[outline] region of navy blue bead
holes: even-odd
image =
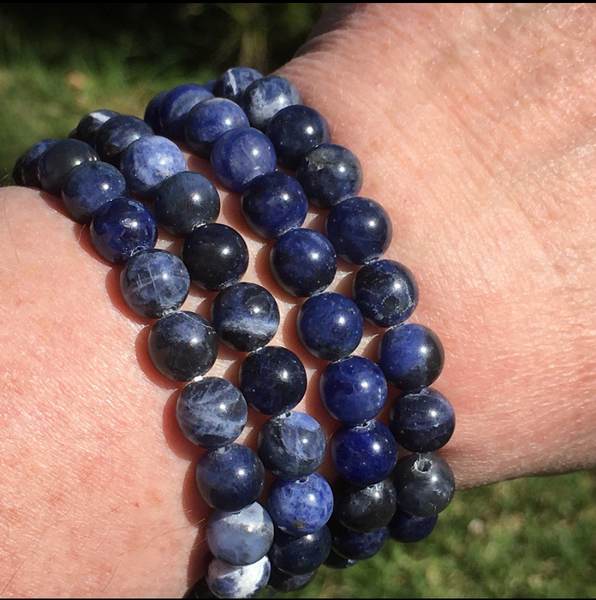
[[[251,352],[263,347],[273,339],[279,325],[280,315],[276,301],[266,289],[257,284],[240,282],[233,285],[218,295],[212,304],[212,322],[221,340],[230,347],[241,352]]]
[[[296,480],[314,473],[322,464],[325,458],[327,445],[325,433],[318,422],[312,417],[304,413],[296,412],[292,412],[274,417],[265,423],[259,435],[259,454],[266,468],[270,470],[276,477],[286,480]]]
[[[426,517],[417,517],[409,514],[399,509],[397,509],[393,518],[388,526],[391,538],[396,541],[403,543],[413,543],[421,541],[430,535],[434,529],[438,520],[438,516]]]
[[[355,196],[360,190],[363,179],[362,168],[358,159],[350,150],[338,145],[326,143],[318,146],[309,151],[303,158],[299,165],[297,172],[297,178],[305,190],[310,201],[321,208],[329,208],[349,197]]]
[[[300,310],[297,321],[298,333],[303,344],[314,356],[325,360],[334,361],[349,356],[356,348],[361,340],[363,332],[363,318],[354,302],[342,295],[335,293],[323,293],[309,298],[303,305]]]
[[[332,245],[324,235],[311,229],[299,228],[287,232],[278,239],[272,248],[270,256],[270,264],[273,275],[280,286],[293,295],[304,297],[309,297],[326,289],[332,282],[335,276],[337,268],[337,255]]]
[[[225,72],[215,83],[213,87],[213,92],[215,96],[228,99],[237,102],[244,91],[251,83],[263,77],[261,73],[253,69],[245,67],[234,67]]]
[[[160,185],[153,203],[153,209],[158,220],[165,229],[177,237],[186,237],[196,228],[216,220],[220,211],[220,202],[219,195],[214,185],[204,176],[194,172],[184,171],[171,176]]]
[[[249,405],[259,412],[269,415],[274,415],[289,411],[299,403],[305,394],[307,383],[306,371],[300,359],[292,352],[284,348],[272,346],[268,346],[247,356],[242,365],[239,375],[239,386]]]
[[[249,121],[242,109],[233,101],[222,98],[211,98],[198,103],[189,113],[185,125],[185,139],[190,148],[200,157],[209,158],[214,143],[226,132],[239,127],[249,127]]]
[[[259,235],[266,238],[277,238],[287,231],[301,226],[305,219],[308,211],[308,201],[306,195],[297,180],[282,172],[274,172],[254,178],[245,188],[242,197],[242,211],[249,226]]]
[[[272,520],[277,527],[286,533],[297,536],[313,533],[325,525],[329,520],[333,511],[333,494],[329,485],[325,479],[316,472],[306,477],[295,481],[287,481],[279,479],[269,489],[267,504],[267,508]]]
[[[35,187],[41,187],[38,170],[39,159],[46,150],[58,142],[58,140],[52,139],[45,139],[35,144],[20,156],[15,165],[13,171],[13,178],[16,185]]]
[[[276,528],[274,542],[270,552],[270,558],[273,565],[280,570],[292,574],[306,574],[319,568],[328,556],[331,549],[331,535],[328,527],[324,526],[315,533],[297,537],[287,534]]]
[[[277,162],[274,148],[268,138],[258,130],[247,127],[230,130],[217,140],[212,149],[211,158],[211,165],[215,175],[222,185],[232,191],[241,192],[250,181],[259,176],[275,171]]]
[[[293,575],[285,573],[273,567],[268,586],[279,593],[288,593],[301,590],[308,586],[316,578],[317,570],[301,575]]]
[[[123,176],[115,167],[107,163],[99,162],[86,162],[74,168],[67,176],[62,191],[62,198],[71,217],[80,223],[89,224],[99,208],[113,199],[127,195],[127,187]]]
[[[244,240],[240,234],[230,227],[222,224],[211,223],[195,229],[191,232],[185,241],[182,253],[182,258],[188,269],[193,282],[202,288],[214,291],[220,291],[239,281],[247,270],[248,264],[248,249]]]
[[[401,390],[415,390],[430,386],[436,380],[442,371],[444,360],[444,349],[437,335],[426,327],[418,324],[410,324],[406,323],[387,331],[383,338],[379,347],[379,365],[382,369],[388,381]]]
[[[24,182],[21,169],[25,159],[27,152],[23,152],[16,160],[11,173],[11,176],[14,184],[18,186],[23,186]]]
[[[372,361],[358,356],[354,356],[331,364],[324,371],[320,380],[320,390],[322,403],[330,414],[337,420],[346,425],[357,425],[376,417],[382,409],[387,399],[388,386],[382,370]]]
[[[159,117],[161,128],[161,134],[171,139],[178,141],[184,141],[185,127],[185,122],[188,115],[192,108],[202,101],[208,99],[213,98],[213,95],[203,87],[195,84],[184,84],[173,89],[166,95],[161,104],[159,111]]]
[[[241,599],[257,597],[266,587],[270,577],[271,567],[269,558],[265,556],[259,561],[251,565],[243,566],[232,566],[218,559],[213,559],[209,565],[206,580],[209,589],[219,598]]]
[[[363,560],[374,557],[384,546],[389,536],[389,529],[385,527],[373,532],[367,533],[355,532],[342,527],[338,527],[333,531],[332,538],[332,547],[338,554],[348,559],[357,560]]]
[[[147,135],[153,135],[153,131],[149,125],[144,121],[136,117],[128,115],[117,115],[109,120],[101,126],[97,133],[95,143],[95,147],[102,160],[119,168],[123,153],[131,143]]]
[[[201,85],[208,91],[208,92],[213,93],[213,89],[215,84],[217,80],[213,79]]]
[[[358,560],[348,559],[341,556],[336,552],[332,549],[324,563],[327,567],[340,570],[350,568],[354,566],[360,562]]]
[[[330,131],[326,119],[317,111],[309,107],[301,105],[292,105],[278,112],[271,120],[267,128],[266,132],[275,147],[279,163],[283,166],[290,169],[297,169],[300,162],[307,152],[318,145],[330,142]]]
[[[264,488],[265,476],[265,469],[260,459],[251,449],[243,445],[231,444],[222,448],[206,452],[200,460],[196,469],[196,478],[197,486],[203,498],[211,507],[226,511],[235,512],[257,501]]]
[[[167,91],[162,91],[154,96],[147,105],[144,115],[144,120],[152,129],[156,135],[161,135],[161,125],[159,117],[161,105],[163,101],[169,92]]]
[[[189,381],[208,372],[213,365],[217,356],[218,340],[215,330],[205,318],[192,312],[182,311],[177,311],[160,319],[152,326],[148,340],[148,351],[153,364],[164,376],[177,381]]]
[[[385,259],[376,261],[366,265],[358,271],[354,280],[353,289],[353,296],[364,317],[380,327],[390,327],[401,324],[413,314],[418,302],[418,286],[414,277],[410,270],[403,265],[395,261]]]
[[[117,198],[98,208],[91,225],[91,238],[96,251],[107,261],[116,264],[123,264],[134,255],[141,251],[154,248],[158,235],[158,227],[154,216],[142,203],[128,198]]]
[[[363,487],[375,484],[387,478],[395,466],[397,458],[397,445],[389,429],[378,421],[373,420],[362,425],[353,427],[343,427],[336,432],[331,444],[331,455],[336,468],[340,475],[347,481],[353,485]]]
[[[92,146],[96,145],[95,144],[96,137],[100,127],[111,118],[120,114],[112,110],[101,109],[92,112],[84,116],[79,123],[75,131],[75,138],[83,141]]]
[[[246,402],[241,393],[235,386],[226,380],[214,377],[207,377],[190,383],[182,390],[177,402],[176,415],[178,423],[182,432],[191,442],[202,447],[212,449],[222,447],[235,441],[242,432],[247,420],[248,408]]]

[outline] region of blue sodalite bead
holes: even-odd
[[[219,195],[214,185],[204,176],[194,172],[183,171],[168,178],[159,186],[153,204],[153,209],[158,220],[165,229],[177,237],[186,237],[196,228],[216,220],[220,211],[220,202]]]
[[[15,165],[13,172],[13,177],[15,184],[32,187],[41,187],[38,170],[39,159],[46,150],[58,142],[56,139],[45,139],[35,144],[20,156]]]
[[[421,389],[430,385],[436,380],[442,371],[444,360],[444,349],[436,334],[423,325],[407,323],[389,330],[385,334],[379,347],[379,364],[386,376],[388,381],[401,390],[412,390]]]
[[[169,92],[170,91],[162,91],[154,96],[147,105],[144,115],[144,120],[152,129],[155,135],[161,135],[161,128],[160,117],[159,119],[161,105],[163,101]]]
[[[212,149],[211,158],[211,165],[215,175],[222,185],[232,191],[241,192],[250,181],[259,176],[275,171],[277,162],[274,148],[268,138],[258,130],[247,127],[230,130],[217,140]]]
[[[376,420],[372,420],[367,423],[353,427],[343,427],[336,432],[331,444],[331,455],[336,468],[340,475],[347,481],[353,485],[363,487],[375,484],[387,478],[395,466],[397,459],[397,445],[393,436],[388,428]]]
[[[254,564],[245,566],[232,566],[218,559],[213,559],[209,565],[206,580],[209,589],[219,598],[241,599],[257,597],[266,587],[270,577],[271,569],[270,559],[266,556]]]
[[[297,178],[305,190],[310,201],[319,207],[328,209],[339,203],[348,197],[355,196],[361,189],[363,178],[361,164],[355,155],[345,147],[333,144],[325,143],[310,150],[302,159],[297,170]]]
[[[324,563],[327,567],[340,570],[350,568],[354,566],[360,562],[358,560],[350,559],[341,556],[332,549]]]
[[[322,359],[332,361],[347,357],[355,350],[361,340],[363,332],[363,318],[354,302],[339,293],[322,293],[309,298],[301,307],[297,320],[298,334],[305,347],[315,356]]]
[[[231,444],[222,448],[206,452],[200,460],[196,469],[196,478],[197,486],[203,498],[211,507],[225,511],[233,512],[238,511],[256,502],[264,489],[265,475],[265,469],[259,457],[248,447],[238,444]]]
[[[182,390],[177,402],[176,414],[178,423],[182,432],[191,442],[202,447],[210,449],[218,448],[234,442],[242,432],[247,420],[248,408],[246,402],[241,393],[235,386],[226,380],[214,377],[207,377],[190,383]]]
[[[418,286],[414,277],[410,270],[403,265],[395,261],[385,259],[373,262],[362,267],[355,276],[353,287],[353,296],[364,317],[380,327],[390,327],[401,324],[413,314],[418,302]]]
[[[276,238],[288,231],[301,226],[305,219],[308,211],[308,201],[306,195],[297,180],[282,172],[274,172],[254,178],[245,188],[242,197],[242,211],[249,226],[259,235],[266,238]]]
[[[225,98],[237,102],[244,91],[251,83],[263,77],[261,73],[253,69],[245,67],[234,67],[223,73],[219,79],[213,84],[213,94],[218,97]]]
[[[62,198],[71,217],[80,223],[86,224],[90,223],[99,208],[113,199],[127,195],[127,188],[125,180],[120,171],[110,164],[98,161],[96,162],[86,162],[74,168],[67,176],[62,189]]]
[[[147,135],[153,135],[153,131],[149,125],[144,121],[136,117],[128,115],[117,115],[109,120],[101,126],[97,133],[95,141],[95,147],[102,160],[119,167],[123,153],[131,143]]]
[[[312,417],[304,413],[296,412],[291,412],[271,418],[262,428],[258,438],[259,454],[266,468],[270,470],[276,477],[286,480],[296,480],[314,473],[322,464],[325,457],[327,445],[325,433],[318,422]]]
[[[154,248],[158,235],[158,227],[154,216],[142,203],[128,198],[117,198],[99,207],[93,219],[90,231],[93,244],[97,252],[107,261],[116,264],[123,264],[134,255],[141,251]]]
[[[283,166],[290,169],[296,169],[304,155],[313,148],[319,145],[330,141],[330,131],[326,119],[317,111],[309,107],[301,105],[292,105],[278,112],[271,120],[266,131],[267,135],[275,147],[279,163]]]
[[[173,89],[166,95],[161,104],[159,111],[159,117],[161,128],[161,134],[176,141],[184,141],[185,127],[185,122],[188,115],[192,108],[202,101],[208,99],[213,98],[213,95],[203,87],[195,84],[184,84]]]
[[[296,406],[304,396],[307,385],[307,378],[305,369],[299,358],[292,352],[284,348],[272,346],[268,346],[247,356],[242,365],[239,375],[239,387],[249,405],[259,412],[269,415],[276,415],[290,410]]]
[[[217,80],[213,79],[201,85],[207,90],[207,91],[213,94],[213,89],[215,84]]]
[[[276,76],[268,76],[256,80],[247,87],[239,99],[239,103],[249,119],[251,126],[264,131],[273,117],[281,110],[292,105],[302,104],[298,90],[286,79]]]
[[[143,317],[156,319],[176,310],[184,303],[190,289],[190,277],[182,260],[175,255],[167,251],[159,249],[153,249],[139,252],[130,259],[121,273],[120,282],[122,295],[129,308]]]
[[[202,101],[191,109],[188,115],[185,125],[185,139],[190,148],[200,157],[209,158],[213,145],[224,133],[239,127],[249,127],[249,121],[242,109],[233,101],[222,98],[213,98]]]
[[[276,568],[284,572],[297,575],[309,573],[319,568],[327,558],[331,549],[331,533],[326,525],[314,533],[298,537],[289,535],[276,528],[274,541],[269,555],[272,563]]]
[[[275,334],[279,325],[280,315],[276,301],[270,293],[263,287],[257,284],[240,282],[231,286],[216,296],[212,306],[212,322],[221,340],[231,348],[241,352],[251,352],[261,348],[271,341]]]
[[[148,340],[148,351],[154,366],[165,376],[176,381],[189,381],[208,372],[213,365],[217,356],[218,340],[217,334],[209,322],[204,317],[188,311],[177,311],[158,320],[151,328]]]
[[[75,138],[85,142],[93,147],[95,144],[96,137],[100,127],[111,118],[120,114],[112,110],[101,109],[92,112],[84,116],[79,123],[75,130]]]
[[[377,203],[369,199],[360,197],[352,197],[344,200],[332,208],[328,216],[326,224],[326,231],[339,256],[351,263],[360,264],[365,264],[381,256],[389,246],[392,236],[392,226],[390,218],[384,209]]]
[[[185,241],[182,252],[182,258],[189,271],[191,278],[195,284],[204,289],[215,291],[223,290],[241,279],[248,267],[248,249],[244,240],[240,234],[230,227],[222,224],[211,223],[195,229],[189,234]]]
[[[71,139],[58,141],[45,149],[38,160],[38,173],[39,179],[42,189],[56,196],[60,197],[64,183],[66,178],[73,168],[85,162],[93,162],[98,160],[98,155],[89,145],[79,140]]]
[[[276,568],[273,568],[271,574],[268,586],[279,593],[289,593],[301,590],[308,586],[316,578],[317,570],[301,575],[294,575],[283,572]]]
[[[377,416],[383,407],[387,399],[388,386],[382,370],[373,362],[365,358],[357,356],[351,357],[328,365],[320,380],[320,391],[322,403],[330,414],[337,420],[346,425],[356,425],[372,419]]]
[[[455,482],[453,473],[447,462],[439,456],[429,453],[427,454],[410,454],[398,462],[393,474],[394,484],[396,489],[398,507],[407,513],[421,517],[431,517],[440,513],[451,503],[455,490]]]
[[[161,183],[169,177],[186,169],[186,163],[182,152],[175,143],[164,137],[152,135],[141,138],[133,143],[123,152],[120,168],[132,193],[143,200],[152,200]]]
[[[333,511],[333,494],[329,485],[325,479],[318,473],[314,473],[296,481],[286,481],[279,478],[271,487],[268,493],[267,508],[270,516],[276,526],[287,534],[298,536],[313,533],[328,523]]]
[[[273,275],[280,286],[293,295],[303,297],[309,297],[326,289],[334,279],[337,268],[337,255],[330,241],[322,234],[314,230],[303,228],[298,228],[285,233],[273,245],[270,256],[270,264]]]
[[[209,549],[214,556],[233,566],[242,566],[254,564],[267,554],[273,542],[274,530],[272,521],[266,510],[259,504],[255,502],[243,508],[237,512],[231,512],[219,510],[214,511],[207,520],[206,537]]]
[[[438,520],[438,516],[424,517],[419,517],[411,515],[398,508],[394,516],[388,526],[391,538],[396,541],[403,543],[413,543],[421,541],[430,535],[434,529]]]
[[[332,547],[338,554],[348,559],[357,560],[364,560],[373,557],[382,549],[389,537],[389,530],[386,526],[374,532],[364,533],[349,530],[338,525],[334,530],[332,534]]]

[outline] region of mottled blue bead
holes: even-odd
[[[300,310],[297,321],[298,334],[305,347],[315,356],[325,360],[334,361],[349,356],[356,348],[361,340],[363,332],[363,318],[354,302],[345,296],[337,293],[322,293],[309,298],[303,305]]]
[[[277,162],[274,148],[268,138],[258,130],[248,127],[232,129],[226,133],[214,144],[211,155],[211,165],[215,175],[222,185],[232,191],[241,192],[250,181],[259,176],[275,171]]]
[[[347,481],[353,485],[363,487],[375,484],[385,479],[391,472],[396,464],[397,456],[397,445],[394,438],[389,429],[378,421],[372,420],[367,423],[353,427],[343,427],[336,432],[331,444],[331,455],[335,466],[340,475]]]
[[[147,135],[153,135],[153,131],[149,125],[144,121],[136,117],[128,115],[117,115],[109,120],[101,126],[97,133],[95,143],[95,147],[102,160],[119,168],[123,153],[131,143]]]
[[[327,567],[340,570],[350,568],[354,566],[360,561],[352,559],[348,559],[339,555],[332,549],[324,563]]]
[[[208,99],[213,98],[213,95],[203,87],[195,84],[184,84],[173,89],[166,95],[161,104],[159,111],[159,117],[162,135],[177,141],[183,141],[185,132],[185,122],[188,115],[192,108],[202,101]]]
[[[99,208],[113,199],[127,195],[127,188],[125,180],[120,171],[109,163],[99,162],[86,162],[74,168],[67,176],[62,191],[62,198],[71,217],[80,223],[86,224],[90,223]]]
[[[290,412],[272,418],[262,427],[258,440],[259,454],[266,468],[270,470],[276,477],[286,480],[296,480],[314,473],[322,464],[325,458],[327,445],[326,436],[320,425],[313,417],[301,412]]]
[[[297,575],[288,574],[273,567],[268,586],[279,593],[288,593],[301,590],[307,587],[316,578],[317,570],[305,574]]]
[[[247,420],[248,408],[246,402],[241,393],[235,386],[226,380],[214,377],[207,377],[190,383],[182,390],[177,402],[176,414],[178,423],[182,432],[191,442],[202,447],[211,449],[221,447],[234,442],[242,432]]]
[[[232,566],[218,559],[213,559],[209,565],[206,578],[209,589],[219,598],[241,599],[257,597],[266,587],[270,577],[271,569],[269,558],[265,556],[259,561],[251,565],[243,566]]]
[[[240,282],[231,286],[217,296],[212,305],[212,322],[221,340],[230,347],[241,352],[251,352],[263,347],[273,339],[279,325],[280,315],[276,301],[266,289],[257,284]]]
[[[382,369],[388,381],[401,390],[412,390],[421,389],[430,385],[436,380],[442,371],[444,360],[444,350],[442,344],[436,334],[423,325],[406,323],[389,330],[385,334],[379,347],[379,365]]]
[[[213,93],[213,89],[215,84],[217,80],[213,79],[214,80],[210,80],[202,85],[208,92]]]
[[[362,167],[357,157],[347,148],[334,144],[324,143],[308,151],[301,161],[297,171],[297,178],[305,190],[310,201],[317,206],[328,209],[339,203],[348,197],[355,196],[360,190],[363,180]]]
[[[261,73],[251,68],[243,67],[234,67],[223,73],[219,79],[215,83],[213,87],[213,92],[215,96],[228,99],[237,102],[244,91],[251,83],[263,77]]]
[[[58,142],[56,139],[45,139],[35,144],[20,156],[15,165],[13,172],[13,177],[15,184],[32,187],[41,187],[38,170],[39,159],[46,150]]]
[[[270,256],[270,264],[273,275],[280,286],[293,295],[301,297],[309,297],[326,289],[332,282],[335,276],[337,268],[337,255],[332,245],[324,235],[314,230],[303,228],[298,228],[285,233],[273,245]]]
[[[92,112],[84,116],[79,123],[75,131],[76,139],[83,141],[92,146],[96,145],[95,144],[96,137],[100,127],[111,118],[120,114],[112,110],[101,109]]]
[[[147,105],[144,115],[144,120],[152,129],[156,135],[161,135],[161,125],[159,117],[161,105],[163,101],[169,92],[167,91],[162,91],[154,96]]]
[[[322,403],[330,414],[337,420],[346,425],[356,425],[376,417],[382,409],[387,399],[388,386],[382,370],[374,362],[362,357],[355,356],[333,363],[327,366],[320,380],[320,391]]]
[[[363,560],[371,558],[377,554],[384,546],[389,536],[389,529],[384,527],[376,531],[367,533],[355,532],[339,526],[335,528],[332,534],[332,547],[338,554],[348,559],[355,560]]]
[[[319,568],[327,558],[331,549],[331,535],[328,527],[324,526],[314,533],[298,537],[289,535],[276,528],[274,542],[269,555],[272,563],[279,570],[292,574],[306,574]]]
[[[393,518],[388,526],[391,538],[396,541],[403,543],[413,543],[421,541],[429,536],[435,528],[438,520],[438,516],[424,517],[419,517],[411,515],[399,509],[397,509]]]
[[[266,238],[277,238],[287,231],[301,226],[305,219],[308,211],[308,201],[304,192],[297,180],[282,172],[274,172],[254,178],[245,188],[242,197],[242,211],[249,226],[259,235]]]
[[[153,248],[157,240],[158,234],[157,222],[151,211],[138,201],[126,198],[117,198],[99,207],[93,219],[90,231],[93,244],[97,252],[107,261],[116,264],[123,264],[134,255],[141,251]]]
[[[275,147],[279,163],[283,166],[290,169],[296,169],[307,152],[318,145],[330,142],[330,131],[326,119],[317,111],[309,107],[301,105],[294,105],[283,109],[274,116],[269,123],[266,132]]]

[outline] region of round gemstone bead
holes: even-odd
[[[101,126],[97,133],[95,143],[95,147],[102,160],[119,168],[123,153],[131,143],[147,135],[153,135],[153,131],[149,125],[144,121],[136,117],[128,115],[117,115],[109,120]]]
[[[25,159],[27,152],[25,152],[19,156],[16,161],[13,167],[11,175],[14,184],[18,186],[23,186],[24,182],[21,169]]]
[[[332,547],[338,554],[348,559],[357,560],[363,560],[374,557],[384,546],[389,536],[389,531],[386,526],[376,531],[368,533],[363,533],[352,531],[342,527],[338,527],[333,531],[332,538]]]
[[[304,155],[313,148],[319,145],[330,141],[330,132],[328,124],[324,117],[317,111],[309,107],[301,105],[292,105],[278,112],[271,120],[266,131],[276,150],[279,163],[283,166],[290,169],[296,169]]]
[[[378,483],[388,477],[396,464],[397,456],[397,445],[389,429],[378,421],[372,420],[367,423],[353,427],[343,427],[336,432],[331,444],[331,455],[336,469],[343,478],[354,486],[364,487]]]
[[[200,287],[212,291],[221,291],[240,280],[248,268],[248,249],[244,240],[240,234],[230,227],[222,224],[211,223],[193,230],[186,239],[182,251],[182,258],[190,274],[192,281]]]
[[[91,226],[91,238],[96,251],[107,261],[116,264],[123,264],[134,255],[141,251],[153,248],[157,240],[158,232],[157,222],[151,211],[138,201],[126,198],[117,198],[100,207],[95,214]]]
[[[248,408],[245,400],[240,391],[232,384],[226,380],[214,377],[207,377],[190,383],[182,390],[177,402],[176,414],[178,423],[182,432],[189,440],[195,444],[208,449],[219,448],[235,441],[243,430],[247,420]]]
[[[382,370],[373,362],[365,358],[357,356],[353,356],[344,360],[333,363],[327,366],[320,380],[320,391],[322,403],[330,414],[337,420],[346,425],[356,425],[372,419],[377,416],[383,407],[387,399],[388,386]]]
[[[304,413],[298,412],[291,412],[271,418],[262,428],[258,438],[259,454],[266,468],[270,470],[278,479],[291,480],[296,480],[314,473],[322,464],[325,457],[327,445],[325,433],[318,422],[312,417]]]
[[[154,96],[147,105],[144,115],[144,120],[152,129],[156,135],[161,135],[161,125],[159,117],[161,105],[163,101],[169,92],[167,91],[162,91]]]
[[[253,69],[245,67],[235,67],[226,71],[213,85],[213,92],[215,96],[228,99],[237,102],[244,91],[251,83],[263,77],[261,73]]]
[[[248,127],[243,127],[230,130],[217,140],[212,149],[211,158],[211,165],[215,175],[221,184],[232,191],[241,192],[250,181],[259,176],[275,171],[277,161],[274,148],[268,138],[258,130]]]
[[[261,560],[251,565],[243,566],[232,566],[218,559],[213,559],[209,565],[206,579],[209,589],[219,598],[240,599],[257,597],[266,587],[270,577],[271,565],[268,557],[264,556]]]
[[[273,568],[271,574],[268,586],[279,593],[288,593],[301,590],[307,587],[316,578],[317,570],[301,575],[294,575],[286,573],[275,568]]]
[[[196,469],[196,476],[197,486],[204,500],[212,507],[225,511],[236,512],[256,502],[263,490],[265,478],[265,469],[260,459],[251,449],[243,445],[231,444],[222,448],[206,452],[200,460]]]
[[[239,386],[249,405],[259,412],[269,415],[276,415],[290,410],[298,404],[305,394],[307,383],[306,371],[300,359],[292,352],[284,348],[272,346],[268,346],[247,356],[242,365],[239,375]]]
[[[324,526],[314,533],[298,537],[289,535],[276,528],[274,541],[269,555],[272,563],[278,569],[284,572],[297,575],[309,573],[319,568],[328,556],[331,549],[331,535],[328,527]]]
[[[363,178],[361,164],[355,155],[345,147],[333,144],[325,143],[310,150],[302,159],[297,170],[297,178],[305,190],[309,200],[317,206],[328,209],[339,203],[346,198],[354,196],[360,191]]]
[[[214,80],[209,80],[209,81],[203,84],[202,84],[205,89],[211,93],[213,93],[214,86],[217,80],[213,79]]]
[[[324,563],[327,567],[335,569],[341,570],[353,567],[360,561],[352,559],[348,559],[339,555],[332,549]]]
[[[127,187],[124,178],[118,169],[108,163],[98,162],[85,162],[71,170],[66,178],[62,191],[62,198],[71,217],[80,223],[89,224],[99,208],[113,199],[127,195]]]
[[[355,350],[361,340],[363,332],[363,318],[354,302],[339,293],[322,293],[309,298],[303,305],[300,310],[297,321],[298,333],[303,344],[312,354],[321,359],[332,361],[347,357]]]
[[[424,517],[419,517],[411,515],[397,508],[394,516],[388,526],[391,538],[396,541],[403,543],[413,543],[421,541],[430,535],[434,529],[438,520],[438,516]]]
[[[148,340],[148,351],[154,366],[165,376],[176,381],[189,381],[208,372],[213,365],[217,356],[218,340],[215,330],[205,318],[192,312],[182,311],[177,311],[160,319],[152,326]]]
[[[177,141],[183,141],[185,133],[185,123],[188,115],[192,108],[202,101],[208,99],[213,98],[213,94],[207,91],[204,87],[194,84],[184,84],[173,89],[169,92],[162,101],[159,111],[159,117],[162,135]]]
[[[336,253],[332,245],[324,235],[314,230],[303,228],[298,228],[283,234],[275,243],[271,251],[270,262],[273,275],[281,287],[295,296],[308,297],[325,290],[331,283],[335,277],[337,266],[337,258]]]
[[[455,483],[453,473],[447,462],[439,456],[432,454],[410,454],[398,462],[393,475],[397,496],[397,506],[407,513],[420,517],[432,517],[445,510],[452,500],[455,490]]]
[[[442,371],[444,360],[444,349],[437,335],[426,327],[418,324],[407,323],[386,331],[379,347],[379,365],[385,374],[388,381],[401,390],[412,390],[421,389],[430,385],[436,380]]]
[[[245,218],[251,229],[261,236],[267,238],[276,238],[288,231],[301,226],[305,219],[308,211],[308,201],[304,192],[297,180],[282,172],[274,172],[254,178],[245,188],[242,197],[242,210]]]
[[[13,178],[16,184],[32,187],[41,187],[41,183],[39,178],[38,167],[40,158],[46,150],[58,142],[56,139],[45,139],[35,144],[19,157],[13,171]]]
[[[267,507],[272,520],[277,527],[286,533],[297,536],[313,533],[325,525],[330,519],[333,509],[333,494],[329,485],[325,479],[316,472],[306,477],[295,481],[286,481],[279,478],[271,487],[268,494]]]
[[[97,134],[101,126],[111,118],[120,114],[112,110],[101,109],[92,112],[84,116],[79,123],[75,131],[75,137],[91,146],[94,146]]]

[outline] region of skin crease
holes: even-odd
[[[328,117],[334,141],[352,149],[363,162],[365,181],[361,194],[376,199],[388,210],[394,224],[394,240],[385,257],[403,261],[417,276],[422,296],[413,320],[435,329],[446,347],[446,367],[436,387],[453,402],[458,420],[454,437],[443,453],[455,470],[459,489],[537,473],[556,473],[592,466],[596,463],[596,410],[593,403],[595,342],[594,197],[596,135],[594,125],[596,13],[592,5],[342,5],[330,12],[294,61],[280,71],[297,86],[305,102]],[[201,452],[181,437],[174,422],[174,404],[180,386],[155,373],[146,352],[149,322],[131,314],[119,296],[118,271],[96,257],[89,240],[89,231],[65,217],[61,201],[31,189],[6,188],[0,192],[0,349],[0,397],[2,433],[0,440],[0,596],[179,596],[202,573],[205,547],[203,522],[208,510],[193,486],[194,466]],[[283,321],[275,341],[299,353],[309,371],[309,390],[302,408],[321,420],[330,435],[334,429],[319,405],[317,390],[322,363],[306,354],[296,337],[294,325],[299,303],[275,285],[267,266],[270,247],[247,229],[240,214],[238,197],[222,191],[222,221],[238,228],[248,242],[252,260],[245,281],[261,282],[278,298]],[[236,379],[241,356],[223,347],[211,374]],[[213,296],[194,288],[184,308],[207,315]],[[368,325],[360,351],[374,357],[380,331]],[[343,262],[332,289],[349,292],[353,268]],[[244,437],[253,445],[263,417],[253,415]],[[181,244],[164,234],[159,246],[179,251]],[[311,210],[312,227],[323,228],[324,212]],[[190,157],[189,167],[208,173],[206,162]]]

